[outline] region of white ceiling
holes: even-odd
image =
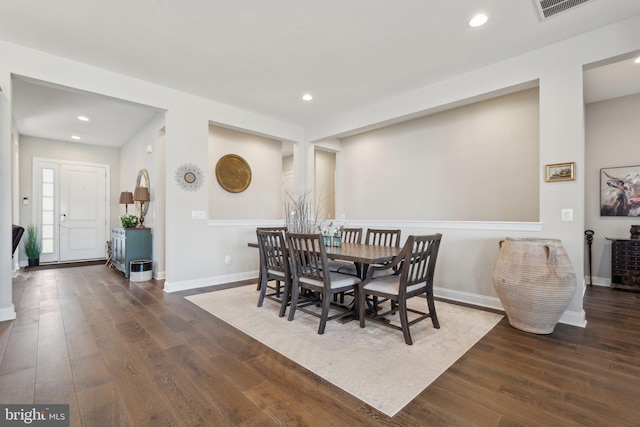
[[[594,0],[548,19],[541,20],[534,0],[404,0],[397,2],[386,0],[237,0],[233,1],[205,0],[180,1],[174,0],[60,0],[53,2],[33,0],[0,0],[0,39],[159,84],[303,126],[319,123],[329,118],[444,79],[640,14],[640,0]],[[50,87],[19,81],[14,103],[19,132],[27,135],[48,124],[55,139],[68,140],[70,129],[62,124],[64,110],[74,117],[82,98],[87,102],[86,111],[97,107],[95,120],[102,115],[112,115],[123,128],[127,118],[133,120],[132,105],[127,103],[123,116],[107,110],[114,100],[89,96],[53,94]],[[621,77],[601,76],[595,71],[587,80],[586,99],[604,99]],[[489,14],[486,26],[474,29],[466,24],[477,11]],[[625,87],[624,94],[640,92],[637,66]],[[101,143],[107,139],[116,145],[123,136],[111,137],[103,133],[88,140]],[[314,101],[304,102],[300,98],[306,92],[313,93]],[[140,121],[146,123],[150,117],[141,112]],[[47,117],[47,111],[57,110],[56,116]],[[76,103],[71,107],[65,105],[66,101]]]
[[[12,84],[13,94],[13,112],[19,134],[49,139],[112,147],[120,147],[128,141],[146,124],[158,114],[163,112],[154,108],[125,101],[45,83],[26,78],[14,77]],[[89,118],[88,122],[78,120],[79,115]],[[78,136],[79,140],[73,139],[72,136]]]

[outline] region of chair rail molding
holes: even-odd
[[[543,222],[521,222],[499,221],[443,221],[421,220],[358,220],[350,219],[346,220],[338,219],[328,219],[324,222],[333,222],[348,225],[376,228],[423,228],[446,229],[477,230],[512,231],[538,232],[543,231]],[[244,227],[276,227],[286,225],[284,219],[280,220],[268,220],[251,219],[247,220],[208,220],[208,226],[213,227],[227,227],[231,226]]]

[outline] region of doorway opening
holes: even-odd
[[[106,258],[106,243],[108,239],[109,221],[108,215],[110,202],[109,191],[110,165],[94,164],[39,158],[33,158],[33,222],[38,228],[42,243],[42,253],[39,261],[44,263],[69,262],[102,259]]]

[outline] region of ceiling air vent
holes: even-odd
[[[543,20],[564,12],[581,5],[595,0],[533,0],[536,4],[541,17]]]

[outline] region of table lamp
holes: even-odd
[[[128,213],[128,204],[133,204],[134,202],[133,194],[131,192],[125,191],[120,193],[119,205],[120,204],[125,204],[125,213]]]
[[[148,187],[136,187],[133,198],[135,202],[140,202],[140,209],[139,207],[140,215],[140,219],[138,227],[144,228],[144,208],[146,203],[150,201],[150,196]]]

